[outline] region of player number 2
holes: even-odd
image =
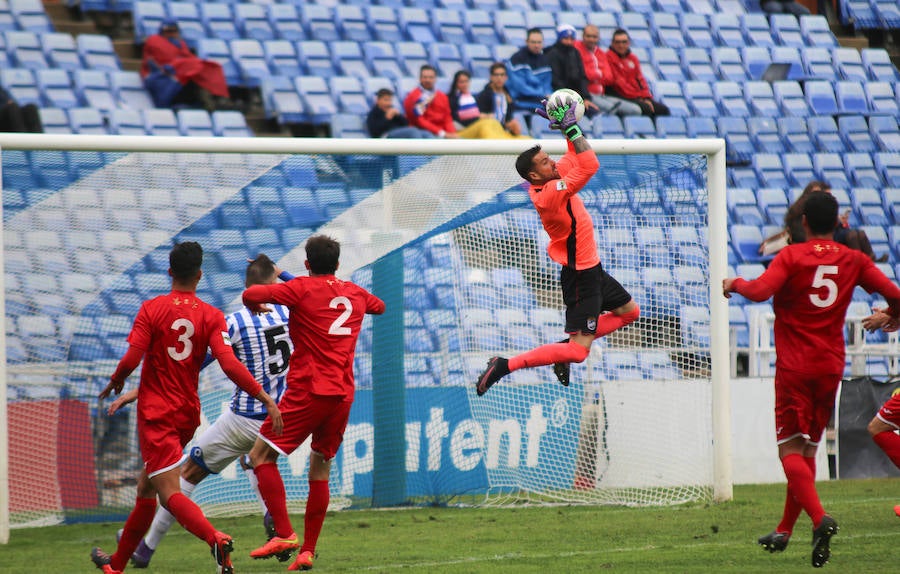
[[[190,356],[192,352],[192,342],[190,338],[194,333],[194,326],[190,320],[183,318],[179,318],[172,323],[171,328],[174,331],[184,331],[178,335],[178,341],[183,347],[181,351],[177,351],[177,347],[167,347],[168,355],[174,360],[181,361]]]
[[[329,308],[336,309],[342,306],[344,310],[341,314],[330,326],[328,333],[332,335],[340,335],[344,336],[352,334],[351,328],[344,326],[344,323],[348,320],[352,313],[352,302],[346,297],[341,296],[333,298],[329,303]]]
[[[824,298],[818,293],[811,293],[809,297],[812,304],[818,307],[823,308],[831,306],[835,301],[838,295],[838,287],[834,280],[826,277],[828,275],[836,275],[838,272],[838,267],[834,265],[818,265],[811,287],[819,289],[823,287],[827,290]]]

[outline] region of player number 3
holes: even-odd
[[[822,265],[818,266],[812,282],[812,287],[817,289],[823,287],[827,290],[824,298],[820,293],[811,293],[809,297],[812,304],[818,307],[823,308],[831,306],[836,300],[838,293],[838,288],[836,283],[831,279],[826,277],[826,275],[836,275],[838,272],[838,267],[834,265]]]
[[[190,338],[194,333],[194,326],[190,320],[183,318],[179,318],[172,323],[171,328],[174,331],[184,331],[178,335],[178,342],[183,345],[182,351],[178,351],[176,346],[167,347],[167,353],[173,360],[182,361],[191,355],[192,351],[192,342]]]

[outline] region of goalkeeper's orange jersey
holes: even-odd
[[[577,194],[582,189],[598,170],[599,165],[595,152],[589,150],[576,154],[570,142],[569,150],[557,163],[557,170],[562,178],[547,182],[542,186],[532,186],[529,191],[529,195],[541,219],[543,226],[550,238],[548,251],[550,258],[562,265],[579,270],[595,267],[600,261],[594,236],[593,222],[581,199]]]

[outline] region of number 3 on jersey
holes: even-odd
[[[345,309],[331,325],[327,334],[343,336],[351,335],[352,331],[350,327],[345,327],[344,323],[349,319],[352,314],[352,303],[347,297],[339,296],[332,299],[329,303],[329,308],[334,309],[341,307]]]
[[[167,347],[167,353],[174,361],[182,361],[191,355],[193,345],[190,337],[195,333],[194,326],[191,321],[185,318],[180,318],[172,322],[171,329],[176,332],[184,330],[178,335],[178,341],[183,347],[181,351],[177,351],[177,347]]]
[[[821,265],[817,267],[812,284],[813,288],[824,288],[827,290],[824,298],[818,293],[813,293],[809,295],[810,300],[812,304],[818,307],[823,308],[831,306],[837,298],[838,294],[838,287],[834,280],[827,277],[829,275],[837,275],[839,268],[835,265]]]

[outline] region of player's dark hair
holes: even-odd
[[[838,204],[837,200],[831,193],[820,191],[809,194],[804,204],[804,208],[803,213],[806,217],[807,224],[812,234],[819,235],[825,235],[833,232],[837,224],[838,218]]]
[[[266,254],[259,254],[256,258],[248,264],[245,275],[245,287],[249,287],[253,285],[274,283],[275,275],[275,264]]]
[[[200,271],[203,258],[203,251],[199,243],[191,241],[187,241],[175,245],[170,252],[169,257],[170,271],[173,278],[182,281],[191,279]]]
[[[524,179],[530,181],[528,175],[531,170],[532,172],[534,158],[541,150],[541,145],[536,145],[521,153],[518,157],[515,164],[518,174]]]
[[[340,243],[336,240],[328,236],[322,235],[314,235],[307,240],[305,247],[306,254],[309,265],[310,272],[319,275],[334,274],[338,266],[340,255]]]

